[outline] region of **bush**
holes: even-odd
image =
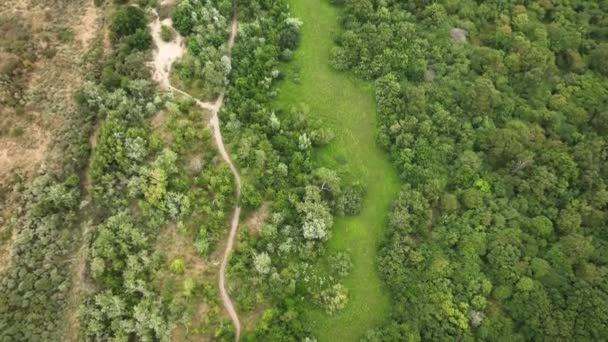
[[[125,38],[125,43],[127,48],[129,52],[134,50],[141,51],[147,50],[151,48],[153,39],[147,28],[139,29],[133,34]]]
[[[183,258],[179,257],[175,259],[174,259],[171,264],[170,267],[170,271],[175,274],[183,274],[185,270],[185,262]]]
[[[279,44],[282,49],[288,49],[293,50],[298,46],[299,40],[299,33],[300,27],[302,23],[299,19],[293,18],[288,18],[285,22],[285,29],[281,31],[280,36],[280,40]]]
[[[362,185],[357,183],[357,184],[352,185],[345,188],[340,199],[340,204],[345,215],[351,215],[349,216],[357,215],[361,210],[363,197],[365,193],[365,190]]]
[[[341,284],[336,284],[323,290],[320,295],[320,300],[321,304],[328,313],[331,314],[343,309],[345,307],[348,300],[348,290]]]
[[[175,28],[183,35],[187,35],[192,29],[195,23],[192,18],[192,13],[194,10],[188,1],[181,1],[175,9],[172,16],[172,20]]]
[[[139,30],[145,30],[147,25],[147,20],[144,11],[137,7],[130,6],[123,8],[119,8],[115,10],[112,16],[110,28],[112,35],[112,40],[115,42],[126,36],[134,34]]]
[[[241,202],[244,208],[251,209],[257,208],[261,204],[262,198],[260,192],[256,188],[249,184],[245,184],[242,189],[242,195]]]
[[[289,49],[284,49],[281,53],[280,58],[282,61],[287,62],[292,60],[293,58],[293,51]]]
[[[350,271],[352,267],[352,262],[350,257],[347,253],[343,252],[339,252],[334,254],[329,257],[330,269],[331,273],[343,277],[347,276]]]
[[[175,37],[175,32],[171,27],[164,25],[162,25],[161,28],[161,39],[166,42],[168,42],[172,41]]]

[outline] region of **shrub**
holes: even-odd
[[[175,274],[183,274],[185,270],[185,262],[183,258],[179,257],[175,259],[174,259],[171,264],[170,267],[170,271]]]
[[[145,29],[140,29],[136,30],[133,34],[125,38],[125,44],[129,51],[137,50],[142,51],[151,48],[152,44],[152,37],[147,28],[143,28]]]
[[[252,209],[256,208],[261,204],[262,198],[260,192],[254,187],[250,184],[245,184],[242,189],[242,195],[241,202],[243,206],[248,209]]]
[[[325,309],[328,313],[332,314],[344,308],[348,300],[347,289],[341,284],[336,284],[324,290],[320,293],[320,300],[321,304]]]
[[[58,35],[58,39],[63,43],[68,43],[73,41],[74,39],[74,33],[71,29],[67,28],[64,28],[60,29],[57,35]]]
[[[171,27],[164,25],[162,25],[161,28],[161,39],[166,42],[168,42],[172,41],[175,37],[175,32]]]
[[[345,277],[350,271],[352,267],[352,262],[350,257],[347,253],[341,252],[337,252],[339,253],[334,254],[329,257],[330,269],[331,273],[337,275],[341,277]]]

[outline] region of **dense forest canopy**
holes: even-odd
[[[607,149],[608,81],[605,65],[606,58],[608,1],[379,1],[333,1],[344,5],[343,28],[333,55],[334,66],[374,81],[380,118],[378,141],[389,150],[405,185],[389,216],[389,230],[378,266],[396,302],[390,324],[368,336],[370,340],[417,338],[432,340],[473,337],[484,340],[598,340],[608,335],[607,220],[608,198],[608,153]]]

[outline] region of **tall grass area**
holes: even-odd
[[[398,178],[388,159],[387,154],[377,146],[375,141],[376,123],[376,111],[371,86],[355,79],[351,75],[335,71],[330,64],[330,53],[334,43],[332,37],[340,30],[338,20],[338,9],[331,6],[327,0],[291,0],[292,15],[303,20],[301,43],[294,55],[294,59],[287,67],[287,78],[279,88],[278,104],[285,108],[305,108],[309,117],[320,119],[332,128],[337,137],[318,153],[316,160],[320,166],[329,166],[350,177],[361,180],[368,190],[361,213],[354,217],[338,218],[335,223],[327,254],[342,251],[350,252],[354,268],[344,282],[349,294],[349,301],[345,309],[331,316],[318,309],[311,307],[308,312],[319,341],[356,341],[369,330],[381,323],[388,315],[389,299],[376,270],[375,264],[378,245],[383,236],[386,218],[391,202],[395,197],[399,188]]]

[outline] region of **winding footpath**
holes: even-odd
[[[232,216],[230,230],[220,267],[219,282],[220,295],[224,306],[234,324],[235,330],[235,340],[239,341],[241,328],[239,317],[226,288],[225,274],[228,261],[233,248],[239,223],[241,210],[239,203],[241,192],[241,177],[225,147],[222,136],[218,114],[223,105],[226,90],[225,88],[214,102],[204,102],[187,93],[170,85],[170,72],[172,63],[182,56],[184,51],[183,38],[179,34],[173,42],[164,42],[160,36],[161,24],[171,26],[171,19],[165,19],[162,23],[157,15],[150,28],[157,47],[154,54],[154,79],[164,87],[195,100],[196,104],[203,109],[210,111],[212,115],[209,124],[212,129],[216,145],[222,158],[228,165],[234,176],[236,183],[236,206]],[[227,45],[229,58],[231,58],[231,53],[235,40],[238,28],[238,23],[235,11],[231,21],[229,37]]]

